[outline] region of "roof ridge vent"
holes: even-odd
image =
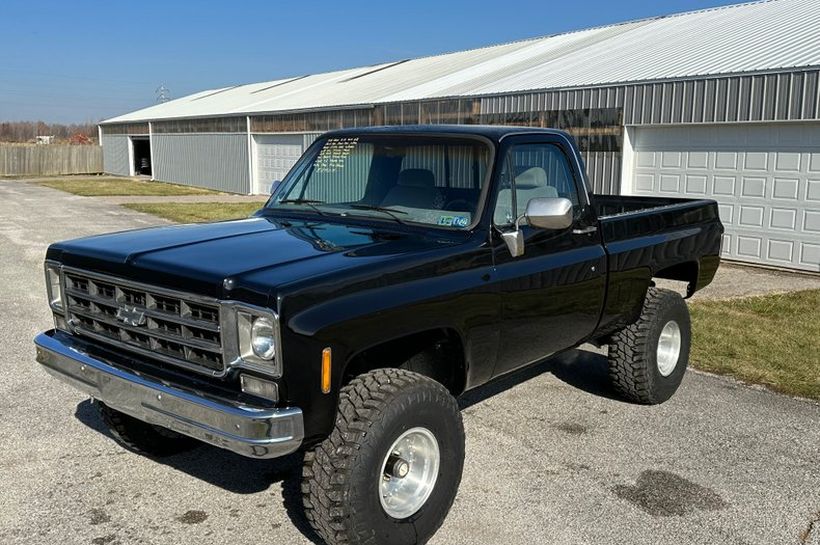
[[[388,64],[389,65],[379,67],[361,74],[358,74],[348,78],[339,81],[336,83],[342,83],[347,82],[367,76],[372,74],[378,72],[385,70],[410,61],[412,59],[404,59]]]
[[[248,94],[254,94],[269,90],[286,84],[306,78],[310,76],[310,74],[306,74],[301,76],[296,77],[283,81],[281,81],[272,85],[253,91]]]
[[[211,93],[193,98],[191,102],[197,101],[209,97],[241,87],[246,84],[240,84],[229,87],[217,90]]]

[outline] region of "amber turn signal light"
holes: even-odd
[[[331,379],[332,357],[332,352],[330,347],[325,347],[322,353],[321,384],[321,391],[325,394],[329,393],[331,389]]]

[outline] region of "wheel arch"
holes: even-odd
[[[342,386],[359,375],[378,368],[403,368],[420,373],[441,383],[455,396],[461,394],[466,387],[468,363],[465,340],[460,332],[452,327],[437,327],[410,332],[406,332],[361,348],[349,355],[345,362],[341,375]],[[426,354],[425,358],[418,358],[419,354]]]
[[[690,260],[672,265],[653,272],[652,277],[657,278],[687,282],[687,291],[686,298],[690,297],[699,288],[700,268],[700,263],[696,260]]]

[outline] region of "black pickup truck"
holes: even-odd
[[[158,457],[205,442],[252,457],[272,458],[304,450],[303,493],[307,518],[327,543],[424,543],[441,525],[456,495],[464,463],[464,433],[456,397],[495,378],[586,342],[608,346],[613,387],[632,402],[654,404],[667,400],[678,388],[689,360],[690,319],[682,296],[653,286],[654,277],[688,282],[688,295],[710,283],[718,266],[723,228],[714,201],[590,195],[580,154],[568,134],[553,130],[506,127],[427,126],[342,130],[319,137],[273,192],[267,204],[251,218],[217,223],[170,226],[89,237],[50,245],[44,269],[55,328],[36,337],[37,359],[52,375],[90,394],[113,435],[127,448]]]

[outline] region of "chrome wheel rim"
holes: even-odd
[[[438,442],[431,431],[422,427],[416,427],[406,431],[396,439],[384,457],[379,476],[379,496],[382,507],[389,516],[398,519],[402,519],[412,516],[423,506],[430,496],[437,480],[440,463],[440,452]]]
[[[657,350],[657,365],[659,372],[662,376],[668,376],[673,372],[677,365],[679,358],[682,341],[681,331],[679,325],[674,321],[669,321],[663,328],[659,338]]]

